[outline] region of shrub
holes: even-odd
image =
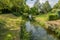
[[[50,12],[55,13],[56,11],[56,9],[54,9]]]
[[[7,9],[1,9],[1,12],[5,14],[12,13],[11,10]]]
[[[60,20],[60,11],[58,11],[58,16]]]
[[[20,16],[20,13],[17,12],[13,12],[13,15],[18,16]]]
[[[60,29],[56,29],[55,32],[57,35],[57,37],[60,37]]]
[[[21,26],[21,27],[20,31],[21,29],[20,34],[20,39],[23,40],[30,40],[31,34],[30,32],[27,32],[26,27],[23,23]]]
[[[50,15],[49,18],[49,20],[57,20],[58,19],[58,15]]]

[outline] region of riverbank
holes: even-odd
[[[4,40],[2,39],[7,40],[20,40],[20,34],[19,36],[21,23],[25,20],[22,20],[22,17],[17,17],[11,14],[0,14],[0,32],[1,30],[0,35],[2,35],[1,38],[1,40]],[[5,32],[5,29],[9,29],[7,30]],[[1,29],[2,27],[2,31]],[[1,23],[2,23],[2,24],[1,25]],[[2,25],[3,24],[5,25]],[[4,31],[3,32],[3,30],[4,30]]]
[[[39,25],[41,25],[44,28],[52,30],[53,28],[54,30],[57,34],[59,36],[60,35],[60,31],[59,31],[60,30],[60,27],[58,27],[58,24],[60,26],[60,20],[55,20],[55,21],[48,21],[49,18],[48,17],[49,17],[49,15],[51,15],[51,14],[43,14],[43,15],[38,15],[38,16],[36,16],[34,19],[35,19],[36,22],[33,22],[35,26],[35,24],[38,25],[39,22]],[[21,23],[26,22],[26,20],[23,20],[21,16],[20,17],[17,17],[11,14],[2,14],[0,15],[0,20],[2,20],[5,21],[7,23],[5,24],[6,25],[6,28],[9,28],[9,30],[13,30],[13,31],[20,31],[20,26],[21,26]],[[49,25],[52,25],[51,28],[49,28]],[[54,28],[57,27],[56,31]],[[54,15],[53,13],[52,15]],[[36,22],[38,22],[36,23]],[[50,23],[51,22],[51,23]],[[56,25],[57,25],[57,26]],[[13,32],[12,32],[13,33]],[[18,34],[18,33],[17,33]],[[15,35],[16,35],[16,34]],[[16,38],[17,38],[17,37]]]
[[[24,21],[21,16],[19,17],[17,17],[11,14],[0,14],[0,20],[6,21],[6,25],[7,27],[11,27],[10,30],[18,30],[20,25],[21,25],[22,21],[23,23]]]
[[[47,29],[53,32],[58,36],[56,37],[60,37],[60,20],[56,20],[54,21],[50,21],[46,22]]]
[[[56,33],[58,37],[59,35],[60,37],[60,19],[56,20],[53,20],[49,21],[49,15],[56,15],[54,14],[42,14],[44,15],[40,15],[36,17],[35,18],[35,19],[40,25],[46,29],[50,30]]]
[[[44,14],[36,16],[35,19],[41,26],[45,26],[45,22],[48,21],[49,17],[50,14],[51,16],[51,13],[47,14]]]

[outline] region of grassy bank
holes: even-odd
[[[36,16],[35,19],[41,26],[45,26],[45,21],[46,23],[49,19],[49,16],[52,15],[56,15],[58,13],[46,13],[48,14],[44,14]]]
[[[52,30],[55,34],[56,35],[58,36],[56,37],[60,37],[60,19],[57,20],[53,20],[49,21],[49,15],[57,15],[57,13],[47,13],[49,14],[44,14],[36,16],[35,19],[41,26],[46,28],[48,29],[50,29],[50,32]],[[49,28],[47,28],[47,26],[49,26]],[[47,24],[48,23],[50,24]],[[50,25],[51,25],[52,26],[50,26]],[[54,30],[55,31],[53,31],[53,30]]]
[[[0,14],[0,30],[1,40],[13,40],[11,39],[15,40],[19,40],[20,38],[19,31],[20,33],[20,27],[23,20],[22,21],[22,17],[17,17],[11,14]],[[1,30],[1,28],[2,28],[2,29]]]
[[[0,19],[4,20],[5,22],[6,20],[6,25],[9,29],[9,26],[11,30],[15,29],[13,30],[19,29],[19,27],[22,22],[23,21],[24,21],[21,16],[19,17],[17,17],[11,14],[1,14],[0,17]],[[36,16],[35,15],[35,19],[41,26],[45,26],[45,22],[47,22],[49,18],[49,15],[55,15],[57,13],[46,13],[48,14],[43,14]],[[26,17],[25,19],[27,20]]]
[[[7,25],[5,26],[11,30],[18,30],[20,27],[21,22],[23,21],[22,18],[23,17],[17,17],[11,14],[1,14],[0,16],[0,20],[3,20],[7,23],[4,25]]]

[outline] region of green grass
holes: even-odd
[[[58,13],[49,13],[45,14],[39,15],[35,17],[35,20],[41,24],[39,25],[45,26],[45,22],[47,22],[49,18],[49,15],[56,15]]]
[[[17,17],[11,14],[0,14],[0,20],[2,20],[1,23],[2,21],[7,22],[3,24],[6,24],[4,26],[7,30],[8,28],[8,30],[4,32],[4,30],[3,32],[4,28],[1,33],[0,31],[0,33],[4,35],[1,36],[2,39],[0,40],[11,40],[11,38],[20,39],[19,36],[20,38],[19,32],[21,24],[24,20],[23,21],[21,16],[19,17]],[[3,27],[2,25],[1,27]],[[12,31],[11,32],[11,30],[12,30]]]
[[[6,21],[6,24],[5,24],[7,28],[9,28],[11,30],[18,30],[20,28],[20,24],[23,23],[21,22],[25,20],[22,20],[22,17],[17,17],[11,14],[0,14],[0,20],[2,20]]]
[[[15,30],[19,29],[20,25],[22,22],[23,21],[24,21],[21,16],[19,17],[17,17],[11,14],[0,14],[0,19],[4,20],[5,22],[6,20],[6,25],[9,29],[10,27],[10,30]],[[48,21],[49,17],[49,15],[55,15],[55,13],[49,13],[45,14],[39,15],[35,17],[35,20],[41,24],[39,25],[45,26],[45,22]]]

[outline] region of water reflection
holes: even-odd
[[[30,22],[29,20],[27,23],[26,21],[26,29],[28,32],[32,32],[31,36],[32,34],[31,40],[59,40],[56,38],[52,35],[48,34],[46,30],[44,28],[37,26],[33,26]]]

